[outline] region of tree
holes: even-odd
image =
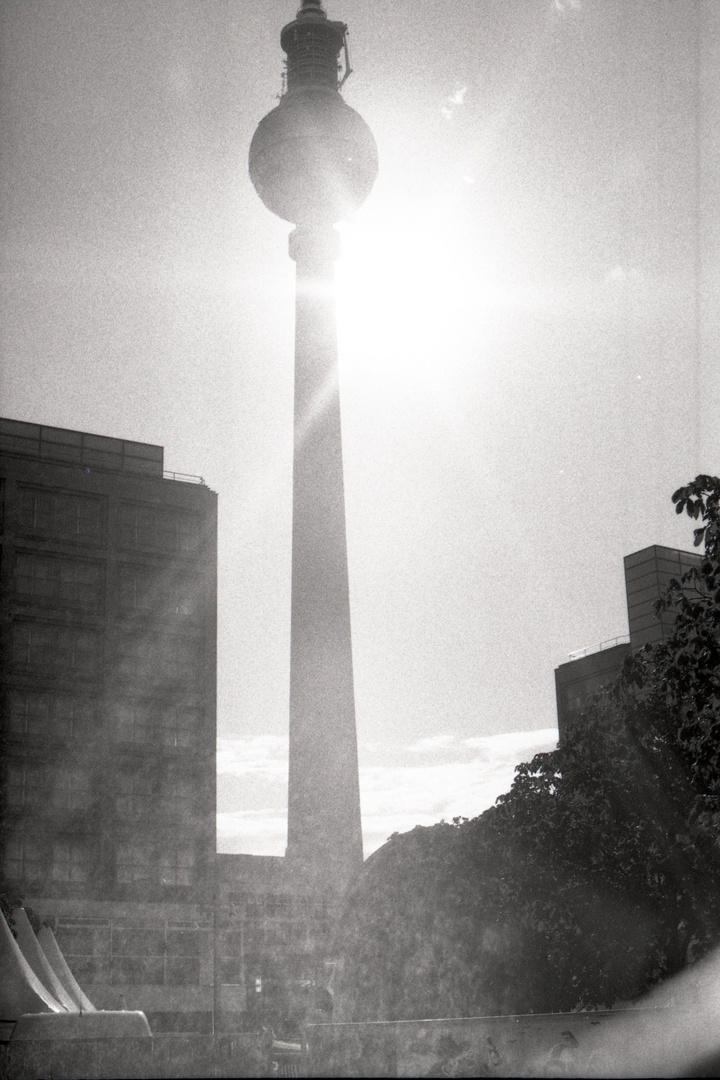
[[[658,606],[659,610],[670,610],[675,616],[672,634],[666,641],[644,649],[631,660],[623,674],[623,685],[638,688],[647,706],[646,711],[657,720],[652,726],[652,738],[675,768],[674,785],[682,784],[689,801],[688,824],[695,834],[699,830],[716,850],[720,841],[720,769],[718,765],[718,750],[720,746],[720,479],[701,474],[690,484],[677,490],[672,497],[677,513],[686,512],[692,518],[703,522],[694,531],[694,545],[706,544],[701,566],[691,568],[678,580],[674,578]]]
[[[395,836],[370,859],[349,898],[337,945],[342,959],[336,979],[336,1010],[342,1020],[401,1019],[437,1016],[560,1010],[605,1006],[637,995],[698,957],[720,938],[720,767],[720,479],[700,476],[672,496],[677,510],[702,521],[695,531],[695,545],[706,544],[702,564],[672,582],[659,607],[676,615],[670,638],[631,657],[617,683],[592,701],[560,749],[518,766],[512,789],[482,816]]]

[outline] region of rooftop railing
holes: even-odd
[[[204,478],[196,475],[164,470],[163,473],[163,478],[166,479],[181,482],[206,485]]]
[[[612,648],[620,644],[630,644],[630,635],[620,635],[604,641],[597,645],[586,647],[569,653],[569,660],[575,660],[608,649]]]

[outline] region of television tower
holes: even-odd
[[[317,885],[343,887],[363,863],[348,582],[335,305],[333,293],[334,263],[339,254],[339,238],[333,224],[353,213],[369,194],[377,174],[377,148],[368,126],[338,93],[349,72],[345,24],[329,20],[319,0],[303,0],[295,20],[281,29],[281,47],[287,55],[286,87],[279,104],[259,123],[249,149],[249,175],[262,201],[272,211],[295,226],[289,237],[289,254],[296,264],[296,310],[291,616],[289,790],[287,859],[290,868]],[[344,77],[339,81],[341,52],[344,57]]]

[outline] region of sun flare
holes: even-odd
[[[510,312],[536,306],[538,300],[525,285],[503,272],[503,260],[494,252],[468,244],[458,223],[425,213],[413,220],[389,216],[341,225],[342,255],[337,265],[337,310],[342,363],[360,362],[379,377],[392,380],[410,378],[419,371],[440,377],[450,364],[480,363],[500,320]]]

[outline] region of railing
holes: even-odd
[[[203,477],[194,475],[164,470],[162,478],[175,481],[205,485],[205,481]]]
[[[602,642],[597,645],[591,646],[569,653],[569,660],[575,660],[594,653],[608,649],[620,644],[630,644],[630,635],[621,635]]]

